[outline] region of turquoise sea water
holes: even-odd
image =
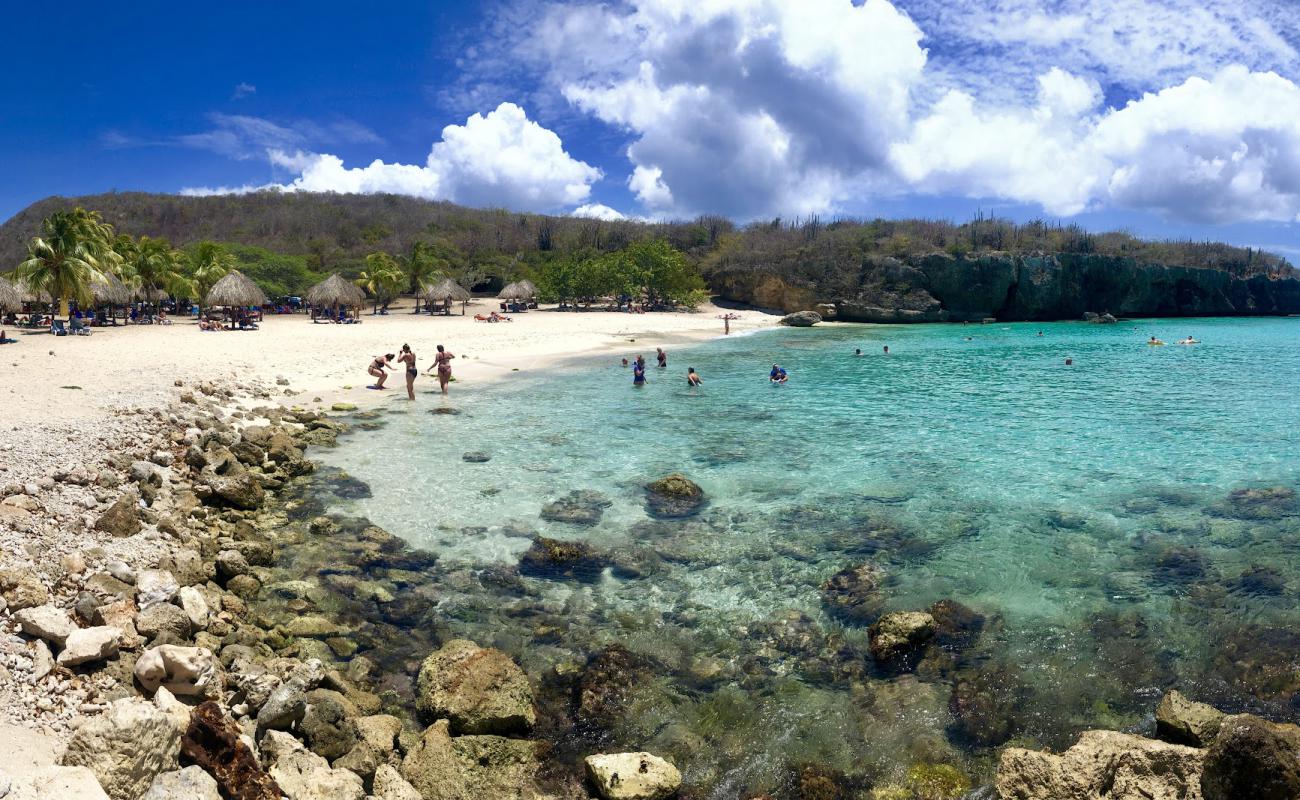
[[[1143,727],[1162,690],[1178,685],[1205,699],[1282,717],[1294,714],[1300,558],[1300,516],[1288,491],[1300,484],[1300,435],[1295,402],[1300,380],[1300,319],[1186,319],[1091,325],[1082,323],[831,327],[763,332],[669,352],[669,369],[658,370],[648,341],[649,385],[638,389],[615,357],[584,361],[488,387],[454,384],[449,400],[423,390],[414,405],[393,398],[377,430],[357,430],[317,457],[370,485],[367,499],[326,498],[334,512],[364,516],[439,558],[430,577],[441,628],[417,636],[462,636],[506,649],[556,695],[550,732],[563,738],[569,693],[590,656],[612,643],[624,646],[646,666],[621,721],[601,726],[599,742],[671,754],[701,797],[731,798],[784,787],[805,763],[822,765],[856,786],[903,784],[915,764],[949,763],[978,781],[987,776],[990,747],[1011,740],[1062,747],[1086,726]],[[949,598],[985,617],[979,637],[900,676],[872,667],[864,626],[829,613],[820,586],[839,569],[867,561],[884,570],[884,610],[919,610]],[[589,544],[605,568],[588,579],[516,576],[514,569],[536,535]],[[677,470],[703,486],[710,504],[690,520],[653,520],[646,513],[643,484]],[[583,526],[540,519],[541,506],[574,490],[599,491],[609,503],[597,525]],[[769,386],[766,373],[774,361],[790,370],[787,386]],[[1282,487],[1273,497],[1228,496],[1234,489]],[[704,377],[700,390],[685,385],[688,365]],[[471,450],[489,455],[485,464],[462,461]],[[576,753],[591,731],[572,733]],[[1173,344],[1190,333],[1202,344]],[[1149,348],[1152,333],[1170,344]]]

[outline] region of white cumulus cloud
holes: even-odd
[[[517,209],[547,211],[583,203],[589,197],[591,184],[602,176],[599,170],[568,155],[558,135],[528,119],[523,109],[505,102],[486,115],[474,114],[462,125],[447,125],[422,166],[374,161],[365,166],[349,167],[337,155],[273,148],[267,150],[272,165],[297,175],[287,182],[254,186],[183,189],[191,195],[262,190],[355,193],[393,193],[448,200],[475,206],[501,206]]]
[[[626,219],[626,216],[617,210],[608,206],[597,203],[581,205],[570,212],[570,216],[582,218],[594,219],[606,221],[616,221]]]

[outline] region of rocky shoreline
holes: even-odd
[[[304,448],[330,445],[348,426],[334,418],[276,404],[281,387],[206,383],[180,387],[177,403],[165,409],[124,411],[93,441],[69,444],[73,465],[43,471],[36,456],[1,474],[0,503],[0,739],[31,758],[0,766],[0,798],[288,798],[292,800],[450,800],[454,798],[698,798],[712,795],[655,754],[602,752],[601,720],[636,712],[626,699],[625,679],[646,673],[638,657],[614,645],[599,652],[575,676],[529,675],[505,652],[438,632],[438,592],[422,577],[437,560],[364,520],[327,515],[308,489],[313,481],[330,481],[336,493],[369,491],[361,482],[316,468]],[[1246,715],[1227,717],[1171,692],[1156,713],[1158,739],[1096,730],[1060,755],[1009,746],[1000,752],[992,785],[974,789],[969,775],[944,763],[916,769],[905,785],[867,786],[809,764],[776,794],[745,794],[754,800],[1015,798],[1019,799],[1300,797],[1299,729]],[[943,655],[970,645],[984,620],[959,604],[942,600],[926,610],[880,614],[879,574],[865,565],[831,576],[822,588],[826,604],[845,618],[871,622],[869,656],[877,671],[943,670]],[[584,579],[591,553],[538,537],[520,569]],[[673,475],[646,488],[653,514],[669,519],[694,513],[707,501],[685,476]],[[580,739],[561,742],[554,699],[573,695],[585,728]],[[582,522],[600,514],[601,499],[574,495],[549,512]],[[966,715],[969,739],[999,744],[1008,738],[981,728],[979,708]],[[373,412],[359,412],[347,424],[379,425]]]

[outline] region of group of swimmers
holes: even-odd
[[[376,382],[366,388],[378,390],[387,389],[384,385],[388,375],[384,368],[398,368],[394,365],[403,365],[405,369],[406,385],[409,400],[415,400],[414,382],[419,373],[416,364],[416,356],[408,344],[403,344],[399,356],[391,353],[375,357],[367,370],[368,374],[376,378]],[[442,394],[448,394],[448,385],[452,377],[451,360],[456,357],[440,344],[436,346],[437,352],[433,363],[426,372],[437,371]]]
[[[1198,344],[1201,342],[1190,335],[1185,338],[1177,341],[1176,344],[1183,345],[1191,345]],[[1152,335],[1146,343],[1151,346],[1162,346],[1167,343]]]

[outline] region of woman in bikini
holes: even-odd
[[[376,383],[367,388],[380,389],[384,389],[384,383],[388,375],[384,370],[385,367],[389,366],[394,358],[394,354],[385,354],[374,359],[368,369],[368,374],[376,378]]]
[[[428,371],[432,371],[436,367],[441,390],[444,395],[448,393],[448,384],[451,378],[452,373],[450,361],[456,357],[449,352],[445,351],[444,346],[440,344],[437,347],[437,355],[435,356],[434,363]]]
[[[401,353],[397,359],[398,363],[406,364],[406,385],[408,392],[408,399],[413,401],[415,399],[414,390],[414,381],[418,374],[418,370],[416,366],[416,358],[413,352],[407,344],[402,344]]]

